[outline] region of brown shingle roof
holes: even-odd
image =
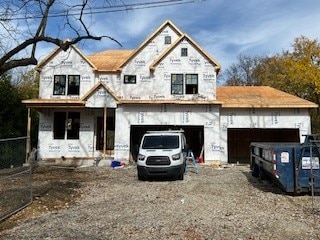
[[[222,87],[217,87],[217,100],[222,102],[222,108],[316,108],[319,106],[314,103],[298,97],[278,90],[271,87],[265,86],[226,86]]]
[[[113,72],[118,70],[122,63],[128,59],[131,54],[132,54],[133,50],[109,50],[105,51],[86,56],[94,65],[99,71]]]

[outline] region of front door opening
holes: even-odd
[[[105,149],[110,151],[115,149],[114,148],[115,126],[115,109],[107,109],[107,113],[106,126],[106,147]],[[104,148],[104,116],[98,116],[97,118],[96,131],[96,150],[98,150],[102,151]]]

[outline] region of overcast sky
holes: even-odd
[[[97,35],[108,35],[119,41],[122,45],[122,49],[135,49],[166,20],[171,20],[182,32],[186,33],[198,43],[207,52],[222,65],[222,70],[226,69],[231,63],[237,62],[237,57],[241,54],[253,56],[258,55],[271,55],[279,53],[283,50],[289,50],[295,38],[303,35],[311,39],[320,39],[320,0],[229,0],[210,0],[202,1],[198,0],[191,3],[158,8],[152,8],[95,14],[90,30]],[[85,45],[78,46],[87,54],[110,49],[120,48],[117,44],[105,38],[100,42],[87,41]],[[121,0],[125,3],[140,3],[137,1]],[[42,49],[41,54],[45,53],[49,49]]]

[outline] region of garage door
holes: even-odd
[[[189,147],[193,152],[195,156],[199,156],[204,142],[204,127],[202,126],[182,126],[160,125],[162,126],[156,125],[133,125],[131,126],[130,137],[130,151],[133,158],[136,162],[136,159],[140,142],[145,132],[150,131],[161,131],[170,129],[175,130],[183,129],[185,133],[187,143],[188,143]]]
[[[250,157],[249,146],[251,142],[300,142],[299,133],[299,129],[228,129],[228,163],[250,163]]]

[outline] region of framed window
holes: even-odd
[[[67,128],[67,139],[79,139],[80,120],[80,112],[70,112],[68,113]]]
[[[124,75],[124,84],[136,84],[136,75]]]
[[[65,95],[66,91],[66,76],[64,75],[55,75],[54,78],[54,88],[53,95]]]
[[[186,74],[186,94],[198,94],[198,74]]]
[[[183,93],[183,74],[171,74],[171,94],[178,95],[182,95]]]
[[[165,44],[171,44],[171,36],[165,36]]]
[[[188,56],[188,49],[186,48],[181,48],[181,56]]]
[[[80,89],[80,75],[69,75],[68,78],[68,95],[79,95]]]
[[[65,137],[65,130],[66,116],[66,112],[55,112],[54,115],[53,133],[53,138],[56,139],[64,139]]]

